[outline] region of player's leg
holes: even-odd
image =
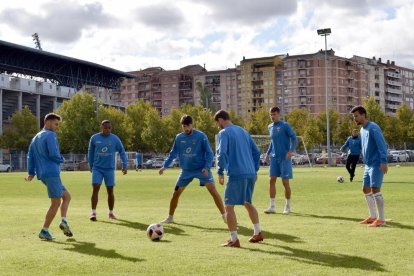
[[[249,178],[245,179],[245,192],[244,205],[246,209],[248,212],[249,217],[253,225],[254,231],[253,235],[252,236],[249,240],[249,242],[255,243],[263,241],[263,234],[262,236],[259,220],[259,216],[257,210],[252,203],[252,199],[255,185],[256,177],[252,178]]]
[[[353,158],[352,160],[352,155],[348,155],[346,162],[346,168],[350,176],[351,179],[353,176],[352,170],[351,168],[352,162]]]
[[[71,237],[73,236],[73,233],[71,231],[66,218],[68,208],[71,200],[71,196],[69,192],[65,190],[62,197],[62,202],[60,207],[62,220],[59,226],[60,228],[66,236]]]
[[[214,183],[210,182],[211,183],[204,183],[204,187],[205,185],[211,196],[212,196],[216,206],[219,210],[224,222],[227,223],[226,219],[226,215],[224,205],[222,199],[215,186]]]
[[[281,177],[280,162],[275,158],[271,158],[270,160],[269,173],[269,193],[270,201],[269,208],[264,211],[267,214],[271,214],[276,213],[276,201],[275,203],[276,197],[276,185],[277,177]]]
[[[173,218],[176,208],[177,208],[179,199],[184,190],[185,190],[186,186],[175,186],[175,187],[174,191],[170,200],[169,211],[169,215],[160,223],[172,223],[174,222],[174,218]]]
[[[384,207],[384,200],[383,196],[381,192],[381,188],[384,175],[379,166],[372,168],[371,179],[371,188],[378,212],[378,216],[376,220],[369,226],[373,227],[382,226],[386,224],[385,222]]]
[[[291,160],[284,160],[280,162],[280,168],[283,187],[284,185],[285,199],[286,201],[284,209],[283,214],[289,214],[291,211],[291,205],[290,201],[291,197],[291,190],[289,181],[293,178],[293,175],[292,164]]]
[[[108,200],[107,198],[109,213],[108,215],[109,219],[116,219],[116,217],[113,212],[114,208],[115,200],[114,192],[115,182],[115,171],[113,170],[107,170],[103,172],[103,174],[104,180],[107,192]]]
[[[352,155],[352,159],[350,169],[350,181],[352,182],[355,175],[356,166],[359,159],[359,155]]]
[[[282,178],[282,181],[284,188],[285,199],[286,201],[284,209],[283,214],[289,214],[291,210],[290,200],[291,198],[291,192],[290,183],[288,178]]]
[[[375,199],[372,192],[371,185],[371,179],[370,174],[371,168],[366,166],[365,169],[363,177],[363,191],[365,199],[366,200],[369,212],[369,217],[359,223],[362,224],[370,224],[375,221],[377,216],[376,213],[376,206]]]
[[[221,246],[230,247],[240,247],[240,244],[237,233],[237,220],[234,208],[235,205],[243,205],[245,201],[245,184],[240,180],[231,180],[229,179],[226,185],[224,193],[225,203],[224,201],[227,220],[227,224],[230,234],[230,239],[225,243]]]
[[[96,210],[98,202],[98,197],[100,189],[103,179],[103,174],[100,170],[96,169],[92,169],[92,187],[91,206],[91,211],[90,220],[92,221],[96,221]]]

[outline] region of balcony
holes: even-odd
[[[401,90],[400,89],[396,89],[388,87],[386,87],[386,92],[396,94],[402,95],[403,94]]]
[[[390,104],[385,104],[385,108],[392,109],[393,110],[397,110],[399,106],[400,105]]]
[[[396,73],[392,71],[387,71],[386,74],[386,76],[394,78],[401,78],[401,75],[398,73]]]
[[[252,85],[255,86],[259,86],[263,85],[263,80],[261,80],[253,79],[252,81]]]
[[[402,103],[403,101],[403,99],[399,97],[397,97],[387,96],[386,99],[390,101],[397,102],[398,102]]]
[[[393,86],[402,86],[401,82],[397,81],[389,80],[388,79],[386,83]]]

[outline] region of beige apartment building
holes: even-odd
[[[197,87],[197,82],[199,82],[207,88],[211,92],[212,100],[212,104],[216,110],[221,109],[230,110],[234,110],[237,115],[241,114],[240,77],[240,68],[236,68],[238,67],[224,70],[213,71],[203,72],[195,76],[194,77],[194,82],[193,87]],[[199,103],[200,99],[200,92],[195,88],[194,94],[195,104]]]

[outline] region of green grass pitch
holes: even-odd
[[[63,182],[72,195],[68,216],[68,221],[74,234],[72,238],[65,237],[58,227],[59,213],[49,229],[56,239],[52,242],[41,241],[37,236],[50,203],[45,187],[37,180],[30,183],[24,181],[24,173],[0,173],[0,275],[156,275],[285,275],[289,274],[310,275],[361,275],[369,273],[404,275],[414,275],[414,168],[391,165],[385,178],[382,191],[385,199],[386,227],[373,229],[356,223],[366,217],[368,212],[361,188],[362,168],[358,166],[354,182],[350,183],[345,168],[294,168],[294,178],[291,182],[292,192],[292,214],[281,215],[284,205],[283,189],[279,179],[277,183],[277,214],[267,215],[262,211],[269,206],[267,169],[261,169],[255,189],[253,203],[257,207],[265,240],[260,245],[246,242],[252,233],[252,226],[245,209],[240,206],[236,207],[241,248],[223,248],[219,245],[228,239],[229,233],[208,192],[195,181],[183,193],[175,214],[175,224],[165,225],[165,237],[159,242],[151,242],[146,236],[146,229],[149,224],[161,221],[168,213],[169,201],[179,169],[169,169],[160,177],[157,170],[130,171],[124,176],[117,172],[115,213],[120,220],[110,221],[107,216],[106,189],[101,189],[97,212],[98,222],[89,222],[91,189],[89,172],[62,172]],[[339,174],[345,176],[345,183],[340,184],[335,180]],[[223,194],[223,187],[217,183],[218,191]]]

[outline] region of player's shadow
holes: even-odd
[[[383,181],[383,183],[399,184],[414,184],[414,182],[400,182],[402,181],[395,182]]]
[[[270,246],[278,248],[277,250],[267,250],[259,248],[242,248],[242,249],[260,253],[275,255],[280,256],[296,261],[308,264],[315,265],[331,267],[335,268],[339,267],[347,269],[358,269],[366,271],[375,272],[388,272],[381,263],[367,258],[342,254],[326,252],[312,251],[297,249],[291,247],[285,246],[279,246],[268,244],[261,244],[264,246]]]
[[[272,233],[267,231],[262,231],[262,233],[265,239],[273,239],[278,240],[289,243],[302,243],[302,242],[299,237],[294,236],[285,234]],[[179,225],[190,227],[198,229],[205,230],[211,232],[223,232],[223,231],[227,232],[228,228],[227,227],[219,228],[206,227],[195,225],[188,224],[184,224],[180,223]],[[239,225],[237,227],[238,234],[250,237],[253,233],[253,229],[250,229],[246,227]]]
[[[149,225],[138,222],[134,222],[122,219],[118,219],[114,222],[102,221],[97,221],[99,222],[109,224],[113,224],[127,227],[143,231],[146,231]],[[187,236],[187,234],[185,234],[185,231],[177,227],[173,226],[173,224],[163,224],[164,229],[170,234],[185,236]]]
[[[85,242],[79,242],[74,239],[69,239],[67,240],[71,243],[55,242],[56,243],[66,245],[70,245],[74,247],[70,248],[64,248],[64,250],[75,252],[79,253],[98,257],[102,257],[106,258],[123,260],[133,262],[138,262],[145,261],[145,259],[124,256],[118,253],[113,249],[105,249],[97,248],[95,243]]]
[[[263,231],[261,231],[263,235],[265,240],[270,239],[279,240],[288,243],[303,243],[303,242],[299,237],[291,235],[280,233],[274,233],[262,230]],[[238,225],[237,230],[238,230],[238,234],[247,236],[251,236],[253,233],[253,229]]]
[[[361,221],[361,218],[355,218],[336,216],[326,216],[311,214],[305,214],[295,213],[295,216],[309,217],[321,219],[341,220],[346,221],[358,222]],[[414,226],[410,225],[407,225],[392,221],[387,221],[385,227],[399,228],[402,229],[414,230]]]

